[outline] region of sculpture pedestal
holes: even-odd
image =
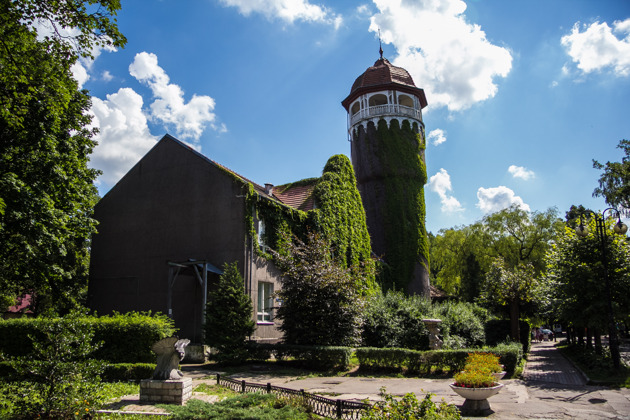
[[[162,380],[146,379],[141,381],[140,386],[140,402],[156,402],[170,404],[184,405],[187,400],[192,396],[192,378],[183,378],[178,380]]]

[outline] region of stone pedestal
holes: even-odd
[[[151,402],[183,405],[192,396],[192,378],[183,378],[178,380],[162,380],[146,379],[141,381],[140,386],[140,402]]]

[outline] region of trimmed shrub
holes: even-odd
[[[300,364],[316,370],[346,370],[349,366],[352,353],[352,348],[348,347],[334,346],[309,346],[280,344],[276,344],[274,352],[276,359],[285,361],[289,358],[296,360]]]
[[[475,304],[466,302],[446,302],[434,305],[434,317],[443,320],[439,327],[444,338],[445,348],[455,349],[464,348],[478,347],[486,344],[484,326],[487,316],[487,311]]]
[[[155,364],[147,363],[120,363],[116,364],[106,364],[101,376],[103,381],[111,382],[122,381],[138,381],[151,378],[155,370],[156,366]]]
[[[400,371],[404,368],[415,370],[418,368],[418,363],[423,352],[411,349],[395,348],[386,348],[364,347],[356,349],[355,355],[359,361],[361,368],[374,369],[380,369]]]
[[[172,320],[164,315],[158,314],[132,312],[127,314],[117,314],[101,317],[83,317],[75,318],[74,322],[84,325],[92,334],[94,343],[102,343],[101,347],[91,353],[91,358],[104,360],[114,363],[146,363],[155,361],[155,357],[150,348],[155,342],[172,335],[176,331]],[[7,357],[33,357],[33,339],[37,342],[45,339],[44,331],[66,321],[62,318],[20,318],[0,321],[0,352]]]

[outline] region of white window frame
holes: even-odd
[[[274,283],[269,282],[258,281],[258,299],[257,324],[273,324],[273,303]]]

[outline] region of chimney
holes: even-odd
[[[265,183],[265,190],[268,195],[272,195],[273,184],[269,183]]]

